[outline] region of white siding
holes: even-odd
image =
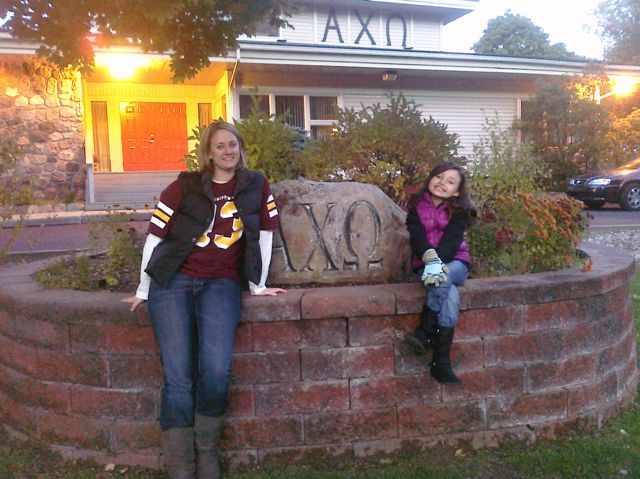
[[[441,23],[436,19],[426,17],[422,18],[414,17],[413,34],[413,47],[418,50],[441,51]]]
[[[314,7],[311,5],[300,5],[298,8],[298,12],[294,14],[288,20],[291,25],[296,29],[286,28],[282,30],[282,37],[288,41],[296,43],[314,43],[314,27]]]
[[[448,133],[458,133],[460,142],[459,154],[470,157],[472,153],[472,147],[484,134],[485,118],[498,119],[501,126],[505,128],[510,126],[517,115],[517,95],[513,94],[481,93],[467,92],[426,92],[415,94],[405,93],[405,97],[416,102],[425,117],[431,116],[436,120],[446,124]],[[381,94],[365,94],[345,93],[343,102],[344,108],[351,108],[360,109],[362,104],[368,106],[378,103],[385,104],[388,100]]]
[[[337,45],[370,48],[388,48],[399,49],[403,47],[403,37],[407,47],[412,47],[417,50],[440,50],[441,25],[438,20],[426,15],[416,15],[410,11],[405,11],[401,5],[383,6],[365,4],[352,8],[337,5],[319,4],[301,4],[298,12],[288,20],[295,29],[283,29],[282,37],[290,42],[323,45]],[[367,30],[371,36],[367,35]]]

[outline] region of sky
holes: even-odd
[[[564,43],[569,51],[595,59],[603,59],[603,44],[600,37],[597,33],[597,18],[591,13],[602,0],[479,0],[475,11],[445,26],[443,34],[443,50],[447,52],[470,52],[473,44],[479,40],[489,20],[502,15],[508,8],[514,13],[530,18],[538,26],[548,33],[550,43]]]

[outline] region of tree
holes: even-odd
[[[4,27],[14,38],[42,45],[37,51],[58,65],[79,67],[83,71],[90,71],[94,64],[94,46],[101,47],[124,44],[138,47],[145,52],[170,53],[172,69],[176,80],[192,77],[210,64],[209,57],[224,55],[230,49],[237,48],[237,37],[242,34],[254,35],[259,23],[264,20],[277,27],[290,26],[284,18],[290,15],[284,10],[289,8],[289,0],[60,0],[53,2],[38,0],[4,0],[0,5],[0,18],[8,18]]]
[[[600,3],[596,12],[602,32],[602,36],[610,42],[605,54],[607,60],[620,63],[636,64],[640,63],[640,23],[640,0],[606,0]]]
[[[504,14],[489,21],[480,40],[473,45],[473,50],[478,53],[532,57],[542,57],[564,59],[582,59],[573,53],[568,51],[563,43],[550,44],[547,33],[541,28],[537,26],[528,18],[507,10]]]
[[[593,172],[611,160],[605,138],[610,129],[610,117],[606,107],[579,95],[573,81],[558,79],[542,85],[523,111],[520,127],[525,140],[531,143],[534,155],[541,160],[549,172],[551,181],[550,187],[561,190],[568,177],[580,172]]]

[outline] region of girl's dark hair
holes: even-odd
[[[462,166],[452,162],[443,162],[435,167],[431,170],[423,185],[417,193],[412,196],[409,202],[409,208],[413,207],[423,197],[424,193],[428,191],[428,185],[435,176],[450,170],[454,170],[458,172],[461,180],[459,187],[458,196],[448,198],[444,201],[451,215],[462,213],[468,214],[470,219],[475,218],[477,213],[470,200],[469,195],[468,183],[466,171]]]

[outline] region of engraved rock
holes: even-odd
[[[303,180],[288,180],[271,185],[278,208],[281,226],[281,234],[275,234],[272,260],[270,270],[269,283],[284,285],[379,283],[403,280],[407,275],[410,252],[404,212],[376,186],[352,182],[328,183]]]

